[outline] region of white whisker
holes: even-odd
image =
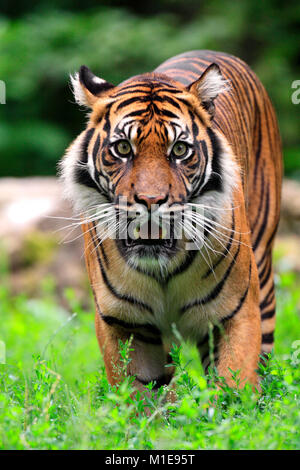
[[[195,203],[191,202],[193,203],[187,203],[184,205],[202,209],[201,208],[213,210],[222,211],[232,211],[239,208],[240,206],[241,205],[230,207],[231,208],[221,207],[210,206],[203,204],[199,203]]]
[[[209,234],[211,236],[223,247],[232,258],[232,255],[216,234],[215,234],[210,230],[212,229],[211,227],[209,231],[209,227],[201,220],[197,219],[197,220],[192,219],[192,222],[189,223],[191,223],[193,222],[199,225],[203,231],[206,230]],[[208,245],[208,246],[210,249],[212,251],[217,254],[223,254],[223,253]],[[206,243],[208,243],[208,240],[206,240]],[[221,235],[221,232],[217,232],[220,233]]]

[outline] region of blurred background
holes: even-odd
[[[299,449],[299,424],[300,296],[300,0],[213,0],[126,0],[0,0],[0,449],[147,448],[198,449],[203,447],[238,449]],[[82,64],[89,66],[94,73],[115,84],[133,75],[152,70],[169,57],[189,50],[205,48],[228,52],[241,58],[249,64],[264,84],[273,102],[280,126],[284,154],[285,176],[283,187],[281,220],[274,253],[277,312],[275,339],[276,364],[271,361],[270,369],[262,369],[263,397],[258,400],[249,390],[243,395],[225,393],[220,398],[222,405],[205,418],[210,392],[205,387],[196,347],[184,347],[176,412],[160,412],[153,421],[139,420],[136,411],[125,405],[129,399],[128,389],[121,387],[117,396],[108,385],[94,330],[94,307],[84,264],[84,250],[80,230],[70,226],[71,207],[62,199],[62,189],[55,175],[58,162],[69,144],[85,127],[86,112],[75,105],[69,83],[69,74],[77,71]]]
[[[0,11],[0,79],[6,83],[6,104],[0,104],[0,240],[1,246],[0,271],[10,285],[11,292],[38,295],[42,289],[53,290],[64,303],[66,287],[72,286],[82,300],[86,299],[87,283],[83,266],[83,249],[80,238],[70,243],[64,243],[65,231],[57,231],[69,223],[51,217],[70,216],[70,208],[61,200],[61,189],[55,178],[57,163],[68,145],[85,126],[86,114],[75,105],[68,81],[69,74],[77,71],[82,64],[86,64],[98,75],[115,84],[133,75],[149,71],[171,56],[193,49],[214,49],[237,55],[250,65],[264,84],[275,106],[282,136],[286,179],[284,183],[282,219],[275,257],[277,271],[288,270],[294,273],[300,272],[300,182],[299,117],[300,105],[292,102],[293,82],[300,79],[300,3],[296,0],[282,2],[278,0],[252,1],[216,0],[212,2],[196,0],[154,0],[147,2],[112,0],[103,1],[91,0],[20,0],[17,8],[14,2],[2,0]],[[74,231],[66,240],[75,239],[79,232]]]

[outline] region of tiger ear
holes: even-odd
[[[222,93],[230,89],[229,80],[224,79],[221,72],[220,68],[215,62],[208,67],[200,77],[200,78],[188,86],[188,91],[192,93],[197,96],[200,100],[202,105],[208,112],[213,119],[215,111],[214,101],[220,93]]]
[[[91,71],[87,66],[84,65],[80,67],[79,73],[77,73],[73,76],[70,76],[74,95],[76,102],[81,105],[91,108],[95,102],[103,92],[114,87],[112,84],[94,75]]]

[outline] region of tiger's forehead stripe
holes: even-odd
[[[164,116],[168,117],[177,117],[177,115],[165,106],[168,104],[175,108],[174,111],[184,113],[186,105],[184,102],[180,103],[180,99],[171,97],[164,94],[160,96],[156,94],[144,93],[145,94],[139,93],[138,95],[132,96],[125,100],[121,100],[120,102],[116,101],[115,104],[117,104],[115,111],[116,113],[130,105],[134,104],[138,105],[140,104],[146,106],[145,112],[151,105],[155,109],[158,114],[166,115]],[[137,116],[141,113],[141,109],[135,109],[128,112],[127,116]]]
[[[113,98],[117,98],[121,96],[132,94],[136,92],[149,92],[154,87],[151,87],[149,83],[144,83],[138,82],[140,83],[129,85],[131,86],[124,87],[122,86],[120,90],[112,95]],[[181,91],[171,87],[169,88],[164,85],[163,87],[161,86],[157,86],[156,90],[159,92],[169,92],[173,94],[179,94],[183,92]]]
[[[187,139],[188,130],[187,123],[183,130],[183,124],[179,125],[181,121],[186,123],[189,119],[187,112],[192,115],[190,110],[191,104],[186,98],[186,92],[177,89],[174,97],[174,88],[168,87],[164,84],[162,88],[160,83],[154,85],[149,83],[128,84],[127,90],[115,94],[112,98],[119,96],[122,92],[122,101],[117,99],[113,102],[111,110],[117,119],[121,110],[126,113],[122,117],[119,124],[115,127],[115,133],[121,135],[123,131],[128,138],[128,133],[122,125],[130,123],[133,124],[137,122],[143,127],[155,117],[157,122],[153,122],[153,127],[165,142],[172,143],[180,136]],[[142,132],[141,127],[135,135],[144,141],[150,132]],[[125,107],[129,107],[128,111]],[[134,104],[134,109],[131,108]],[[175,126],[179,127],[176,130]],[[183,96],[177,96],[178,94]]]
[[[121,85],[121,90],[111,96],[117,101],[119,97],[122,97],[122,101],[118,105],[116,111],[128,105],[139,101],[143,102],[150,101],[156,101],[164,104],[168,103],[178,109],[182,110],[182,104],[188,104],[184,99],[180,105],[180,97],[177,95],[182,95],[183,100],[186,95],[185,90],[178,90],[170,84],[162,83],[159,80],[157,83],[149,82],[140,82],[123,87]],[[128,94],[128,100],[124,99]]]

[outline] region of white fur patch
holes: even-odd
[[[204,74],[203,78],[199,80],[199,84],[197,86],[197,90],[202,101],[207,102],[213,100],[220,94],[230,89],[230,81],[225,79],[217,68],[213,67]]]
[[[74,76],[70,75],[70,78],[72,89],[76,103],[77,103],[82,106],[89,107],[90,107],[90,105],[87,99],[86,95],[82,86],[79,79],[79,74],[75,72]]]
[[[101,77],[94,76],[93,79],[94,83],[99,84],[104,84],[105,82],[105,80],[100,78]]]
[[[79,77],[79,73],[76,72],[74,75],[70,75],[70,78],[72,89],[76,103],[77,103],[82,106],[89,107],[90,109],[91,105],[88,100],[86,94],[84,90],[84,86],[81,83]],[[94,83],[98,84],[100,85],[105,83],[106,81],[105,80],[100,78],[101,77],[94,76],[93,79]]]

